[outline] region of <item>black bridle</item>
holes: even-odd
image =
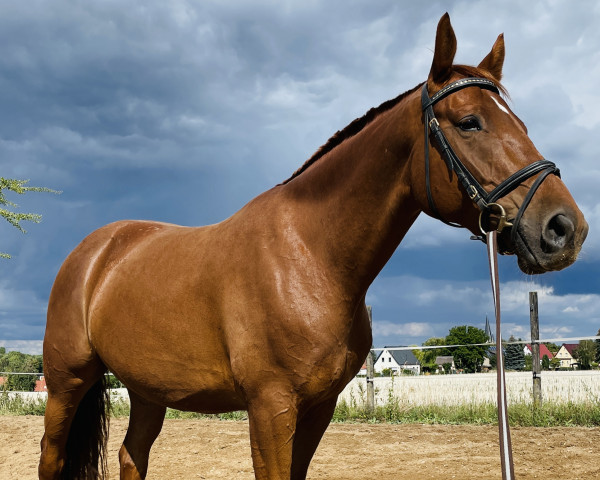
[[[480,209],[479,227],[485,236],[490,216],[497,216],[497,226],[496,231],[500,233],[505,227],[512,227],[511,234],[511,242],[515,244],[517,229],[524,212],[538,188],[548,175],[554,174],[560,177],[560,171],[553,162],[543,159],[526,166],[511,175],[490,192],[486,191],[469,171],[455,153],[440,127],[433,110],[433,105],[450,94],[467,87],[474,86],[491,91],[496,94],[500,94],[499,90],[495,83],[484,78],[468,77],[454,82],[441,89],[430,98],[428,93],[427,82],[423,85],[421,94],[425,131],[425,166],[427,198],[432,214],[449,225],[459,227],[456,223],[446,221],[441,217],[433,199],[430,182],[429,133],[430,132],[440,153],[448,168],[449,173],[455,172],[460,183],[469,197]],[[517,188],[520,184],[539,173],[541,173],[529,190],[521,205],[515,218],[509,221],[503,207],[497,201]],[[485,241],[485,237],[475,237],[479,239]]]

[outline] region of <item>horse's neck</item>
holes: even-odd
[[[356,284],[358,290],[366,290],[390,257],[421,211],[411,195],[411,175],[409,158],[415,141],[414,127],[410,128],[394,123],[394,119],[407,118],[409,113],[396,106],[392,111],[383,113],[354,136],[346,140],[285,186],[289,190],[297,215],[299,232],[311,246],[311,252],[320,256],[322,261],[338,275]]]

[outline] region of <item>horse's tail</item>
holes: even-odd
[[[66,447],[66,463],[63,470],[62,480],[95,480],[107,478],[107,469],[106,448],[108,437],[110,398],[105,374],[87,392],[80,403],[70,429]]]

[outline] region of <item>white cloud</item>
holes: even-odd
[[[8,351],[20,351],[18,352],[34,355],[38,355],[42,354],[43,340],[6,340],[0,339],[0,347],[4,347]]]
[[[470,1],[417,3],[317,1],[276,3],[271,0],[255,2],[155,2],[89,3],[55,2],[50,10],[37,2],[4,4],[0,9],[0,74],[3,78],[0,153],[7,160],[3,174],[66,191],[43,206],[44,222],[24,240],[6,240],[0,250],[15,253],[14,272],[0,287],[0,308],[19,321],[18,317],[38,315],[37,332],[42,332],[44,301],[57,268],[74,239],[108,219],[139,218],[181,219],[185,223],[212,223],[245,203],[260,187],[283,180],[336,131],[371,108],[425,80],[431,62],[437,20],[449,8],[458,41],[458,61],[475,65],[487,54],[498,34],[504,31],[507,48],[504,81],[512,97],[514,110],[528,125],[532,138],[544,156],[556,162],[591,226],[580,261],[600,261],[600,200],[597,195],[600,111],[596,107],[596,86],[600,80],[600,4],[589,2],[499,2]],[[378,331],[391,335],[427,335],[424,325],[430,325],[432,335],[445,336],[448,326],[460,323],[481,324],[492,309],[488,281],[453,281],[457,273],[442,265],[441,280],[421,279],[430,265],[409,265],[392,279],[375,282],[367,297],[376,307]],[[525,335],[528,320],[527,291],[539,288],[542,329],[573,329],[573,334],[586,334],[599,322],[598,295],[558,295],[552,277],[547,285],[536,280],[502,284],[501,295],[507,328]],[[404,251],[455,252],[471,235],[464,229],[456,230],[422,214],[399,248]],[[472,278],[483,278],[478,269]]]
[[[446,336],[450,327],[466,324],[484,328],[486,315],[494,325],[493,309],[490,286],[487,281],[474,281],[432,280],[409,276],[377,278],[369,291],[367,302],[373,306],[375,345],[379,346],[391,337],[395,337],[394,343],[402,344],[407,342],[403,337],[423,337],[422,342],[429,336]],[[529,315],[529,292],[537,290],[540,328],[544,334],[554,336],[568,334],[584,337],[596,334],[600,324],[600,294],[557,294],[552,286],[547,286],[533,280],[501,282],[502,333],[504,337],[513,336],[528,339],[530,334]]]
[[[383,322],[373,321],[373,332],[375,336],[382,337],[398,336],[405,337],[418,337],[429,336],[433,334],[431,325],[425,323],[413,322],[401,323]]]

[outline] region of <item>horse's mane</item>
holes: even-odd
[[[395,98],[387,101],[376,107],[371,108],[365,115],[353,121],[343,129],[338,131],[322,146],[299,168],[286,180],[281,184],[286,184],[298,176],[302,173],[318,160],[338,146],[347,139],[357,134],[379,115],[384,112],[394,107],[406,97],[418,89],[422,87],[423,83],[420,84],[408,91],[401,94]],[[454,65],[453,68],[456,73],[469,77],[475,77],[484,78],[494,82],[503,94],[508,95],[503,86],[488,72],[479,68],[465,65]]]

